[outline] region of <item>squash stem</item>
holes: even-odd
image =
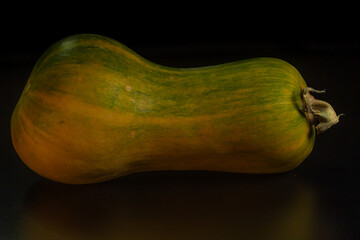
[[[341,114],[337,115],[332,106],[328,103],[324,101],[315,99],[309,92],[321,93],[325,93],[325,90],[317,90],[310,87],[307,87],[302,90],[301,94],[303,102],[303,110],[306,116],[309,123],[310,124],[315,126],[317,134],[322,133],[331,127],[339,122],[339,117],[345,114]]]

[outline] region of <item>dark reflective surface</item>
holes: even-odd
[[[292,171],[284,174],[268,175],[253,175],[195,172],[159,172],[135,174],[105,183],[81,186],[59,184],[45,180],[39,180],[31,184],[23,196],[21,210],[15,218],[16,226],[14,230],[17,239],[25,240],[70,239],[237,239],[356,239],[357,233],[360,199],[357,192],[350,186],[359,182],[359,178],[344,172],[312,172]]]
[[[179,173],[168,173],[157,175],[152,174],[128,177],[110,183],[87,186],[75,186],[61,185],[40,181],[30,188],[26,195],[25,208],[20,220],[19,231],[21,239],[58,239],[131,239],[222,239],[259,238],[272,235],[272,239],[315,239],[317,216],[317,201],[314,191],[305,183],[299,180],[293,181],[283,176],[271,176],[261,177],[225,175],[221,174],[208,175],[203,173]]]
[[[360,121],[358,107],[355,101],[358,97],[360,60],[359,49],[354,44],[350,49],[340,45],[317,48],[311,44],[304,48],[288,49],[284,46],[270,45],[243,45],[203,45],[153,48],[146,45],[133,50],[156,62],[174,66],[199,66],[258,56],[270,56],[283,58],[297,67],[309,85],[318,89],[327,88],[327,93],[321,98],[330,102],[336,110],[347,114],[337,126],[317,138],[313,152],[298,168],[287,173],[270,175],[251,175],[208,172],[159,172],[132,174],[107,183],[79,186],[59,184],[41,178],[23,164],[12,147],[9,129],[9,119],[36,59],[41,54],[21,55],[1,59],[0,75],[1,79],[1,119],[0,230],[0,239],[10,240],[105,239],[252,239],[330,240],[360,239],[360,193],[358,137],[360,133],[357,125]],[[188,49],[189,53],[181,53],[181,49]]]

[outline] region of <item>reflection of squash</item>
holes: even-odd
[[[20,240],[71,239],[83,240],[104,239],[108,240],[119,239],[136,239],[140,240],[165,239],[228,239],[242,239],[313,240],[318,239],[316,225],[319,220],[316,215],[317,206],[315,197],[311,188],[296,177],[296,181],[289,176],[266,175],[266,177],[258,177],[218,174],[178,174],[138,175],[134,177],[126,177],[110,183],[84,186],[63,185],[44,182],[31,189],[27,196],[25,207],[18,231],[21,236]]]
[[[24,162],[37,173],[52,180],[67,183],[88,183],[104,181],[133,172],[156,170],[209,170],[254,173],[269,173],[286,171],[299,165],[312,150],[315,138],[313,128],[308,122],[303,111],[301,90],[306,88],[306,84],[296,69],[282,60],[270,58],[259,58],[208,67],[186,69],[165,67],[147,61],[114,40],[96,35],[77,35],[65,39],[52,46],[39,60],[34,69],[12,116],[12,138],[16,150]]]

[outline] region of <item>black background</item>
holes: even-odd
[[[0,94],[1,106],[0,131],[1,157],[0,239],[206,239],[359,239],[360,216],[358,128],[359,121],[358,97],[360,74],[360,38],[357,31],[358,21],[350,6],[329,8],[309,6],[281,6],[277,12],[268,6],[219,6],[214,4],[211,9],[189,3],[173,3],[155,11],[151,5],[130,6],[96,5],[91,11],[79,6],[75,11],[73,5],[64,2],[36,11],[32,10],[35,6],[22,6],[21,12],[11,10],[2,20],[0,59]],[[331,103],[337,112],[346,114],[337,125],[317,138],[313,152],[298,168],[283,174],[265,175],[253,175],[207,172],[159,172],[134,174],[106,183],[83,186],[71,186],[51,182],[35,174],[22,163],[12,146],[10,132],[10,116],[31,71],[37,59],[50,45],[64,37],[79,33],[95,33],[114,38],[149,60],[159,64],[176,67],[195,67],[217,64],[254,57],[278,57],[290,62],[298,69],[309,86],[319,89],[327,89],[326,94],[318,97]]]

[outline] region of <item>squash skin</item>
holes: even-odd
[[[11,133],[14,147],[25,164],[40,175],[58,182],[77,184],[101,182],[134,172],[158,170],[204,170],[249,173],[274,173],[287,171],[298,166],[311,152],[315,141],[314,127],[309,124],[302,110],[301,89],[306,88],[306,83],[296,69],[285,61],[273,58],[257,58],[201,68],[170,68],[147,61],[118,42],[99,35],[82,34],[68,37],[53,45],[40,57],[33,70],[12,115],[11,124]]]

